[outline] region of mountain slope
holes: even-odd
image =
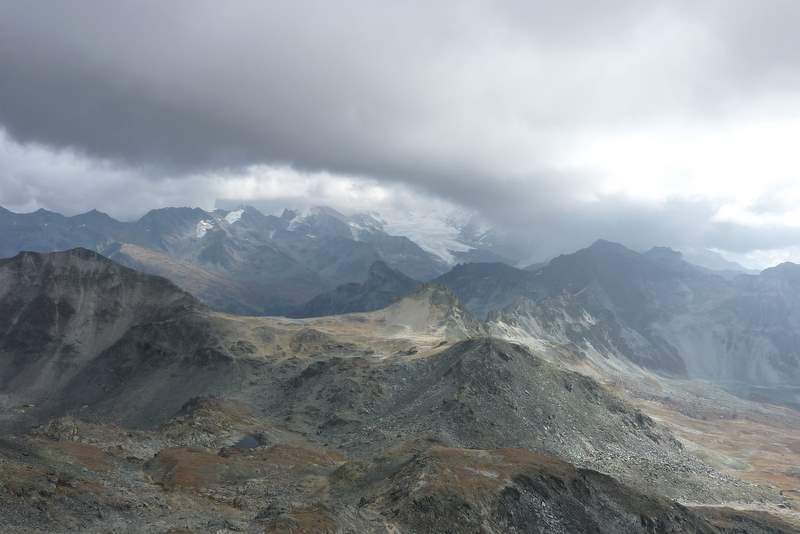
[[[455,295],[446,288],[433,284],[427,284],[404,298],[381,310],[372,312],[372,316],[389,327],[389,331],[394,330],[393,336],[411,332],[414,336],[423,335],[439,337],[445,340],[458,340],[480,335],[484,332],[482,324],[473,317],[461,304]]]
[[[363,498],[366,504],[377,508],[410,532],[511,532],[586,533],[692,532],[702,534],[720,532],[702,517],[673,502],[637,492],[600,473],[575,467],[558,459],[521,449],[482,450],[434,447],[408,459],[385,480],[377,479],[371,471],[359,481],[368,488]]]
[[[74,249],[66,252],[43,254],[26,252],[0,262],[0,361],[0,388],[18,404],[31,403],[42,413],[60,413],[85,404],[93,411],[99,409],[101,403],[113,399],[121,406],[128,402],[126,410],[113,412],[123,421],[130,415],[140,420],[147,417],[147,408],[162,411],[175,403],[179,405],[208,385],[199,377],[215,365],[229,361],[224,354],[214,350],[215,340],[209,331],[205,307],[167,280],[128,269],[86,249]],[[197,380],[186,390],[170,385],[170,369],[179,368],[183,380]]]
[[[257,314],[263,310],[253,290],[231,275],[222,271],[206,268],[193,262],[173,258],[166,253],[130,243],[117,244],[103,248],[103,254],[117,263],[139,271],[165,277],[215,309],[223,309],[232,313]]]
[[[782,503],[775,491],[746,484],[715,471],[694,457],[667,429],[590,378],[558,368],[521,345],[490,338],[447,288],[428,284],[382,310],[310,319],[244,317],[212,312],[165,279],[137,273],[87,250],[47,254],[26,253],[0,263],[0,302],[7,313],[0,324],[0,396],[3,424],[42,423],[30,432],[1,439],[0,502],[12,524],[48,531],[103,531],[110,521],[143,531],[189,525],[196,530],[284,531],[293,528],[387,532],[437,530],[443,520],[468,530],[536,525],[551,528],[639,532],[654,525],[709,527],[703,516],[676,505],[670,497],[718,505],[722,501]]]
[[[452,289],[473,313],[489,317],[488,332],[539,347],[567,347],[570,354],[578,353],[594,366],[613,373],[637,365],[669,375],[762,386],[800,385],[800,340],[795,333],[800,329],[800,303],[796,296],[800,287],[799,267],[789,264],[766,270],[757,276],[741,275],[732,279],[687,263],[679,252],[659,246],[641,255],[621,245],[600,240],[586,249],[558,257],[531,272],[500,265],[461,265],[436,280]]]
[[[456,266],[448,272],[437,278],[435,283],[445,286],[452,290],[470,311],[478,317],[485,318],[489,312],[505,308],[521,296],[533,296],[539,292],[540,288],[536,281],[533,273],[512,267],[503,263],[469,263]]]
[[[289,316],[296,317],[308,317],[340,314],[345,313],[371,311],[383,308],[414,290],[420,283],[391,268],[381,261],[377,261],[371,266],[365,282],[345,284],[338,287],[333,291],[316,296]]]

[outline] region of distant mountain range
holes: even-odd
[[[457,261],[499,261],[504,259],[493,250],[487,231],[480,234],[473,225],[466,224],[461,230],[450,228],[444,240],[424,238],[425,248],[405,235],[393,235],[386,230],[388,223],[374,214],[344,215],[330,208],[320,207],[301,212],[286,209],[280,216],[263,214],[255,208],[243,207],[233,210],[204,211],[198,208],[166,208],[151,211],[135,222],[120,222],[97,210],[70,217],[43,210],[19,215],[0,207],[0,257],[10,257],[23,250],[46,252],[81,247],[97,251],[125,265],[150,273],[163,275],[216,309],[237,313],[268,315],[299,313],[311,299],[345,284],[365,282],[374,263],[380,262],[414,280],[425,281],[444,273]]]
[[[302,213],[286,210],[278,217],[246,208],[208,212],[197,208],[169,208],[153,210],[135,222],[120,222],[98,211],[67,217],[43,210],[23,215],[0,210],[0,256],[13,256],[21,250],[44,251],[84,247],[140,271],[164,276],[214,309],[238,314],[306,317],[378,310],[415,290],[422,283],[430,280],[453,291],[469,311],[495,336],[562,347],[568,344],[595,365],[606,368],[633,365],[672,375],[754,385],[800,384],[800,270],[800,266],[786,263],[757,274],[739,274],[737,265],[706,254],[706,267],[688,263],[680,252],[659,246],[642,254],[602,239],[588,248],[521,270],[501,261],[449,264],[443,254],[434,254],[409,238],[386,233],[386,223],[373,214],[344,215],[329,208],[316,208]],[[449,251],[451,261],[466,257],[498,260],[487,240],[483,249],[473,240],[473,249]]]
[[[678,252],[660,246],[642,254],[615,243],[602,240],[585,249],[556,258],[533,270],[521,270],[502,264],[480,264],[460,265],[435,280],[453,291],[471,312],[484,319],[491,334],[532,344],[568,347],[600,368],[612,371],[631,364],[676,376],[709,379],[722,382],[768,385],[800,385],[800,265],[786,263],[754,275],[743,274],[733,277],[690,264]]]
[[[412,213],[405,217],[386,217],[376,213],[343,214],[329,207],[318,207],[302,211],[286,209],[279,215],[266,215],[252,206],[233,209],[208,211],[197,208],[167,208],[152,210],[134,222],[121,222],[97,210],[69,217],[41,209],[35,212],[20,214],[0,208],[0,257],[10,257],[23,250],[46,252],[81,247],[96,251],[120,263],[145,272],[165,276],[215,309],[236,313],[263,315],[303,315],[332,310],[365,311],[385,301],[365,298],[363,306],[353,303],[343,307],[334,303],[314,311],[323,298],[340,299],[355,287],[338,287],[366,283],[374,263],[379,261],[406,277],[422,283],[444,274],[456,265],[470,263],[514,263],[514,258],[505,258],[492,229],[467,217]],[[692,257],[698,265],[730,278],[748,271],[710,251],[694,251]],[[548,263],[544,262],[527,268],[532,272]],[[480,306],[498,308],[493,303],[486,301]],[[395,289],[395,297],[403,294]]]

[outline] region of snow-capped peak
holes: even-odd
[[[224,218],[228,224],[233,224],[240,220],[244,211],[243,209],[238,209],[228,213]]]

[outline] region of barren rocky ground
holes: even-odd
[[[0,505],[5,532],[462,532],[796,532],[792,501],[754,455],[748,471],[722,459],[731,430],[716,422],[732,411],[745,413],[722,392],[716,401],[677,382],[655,381],[650,389],[564,369],[548,352],[489,336],[446,289],[429,285],[380,311],[312,319],[245,317],[212,312],[164,280],[144,277],[84,250],[59,256],[35,255],[0,265],[0,280],[11,280],[0,294],[9,312],[2,316],[3,438],[0,442]],[[772,411],[740,398],[751,424],[793,424],[794,411]],[[708,424],[707,440],[691,439],[692,424],[705,418]],[[19,350],[27,335],[46,342],[27,352]],[[40,369],[52,369],[45,382],[22,380]],[[102,309],[97,304],[92,292],[104,294]]]

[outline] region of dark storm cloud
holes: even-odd
[[[761,76],[779,61],[794,59],[800,43],[790,22],[800,9],[773,2],[760,19],[770,30],[766,45],[742,27],[752,20],[750,3],[744,3],[741,20],[730,2],[718,4],[718,9],[668,11],[634,2],[505,3],[498,6],[480,2],[445,4],[350,2],[265,3],[261,2],[119,2],[90,1],[77,3],[6,2],[0,13],[0,65],[4,74],[0,90],[0,120],[15,138],[77,147],[102,157],[119,158],[136,164],[202,168],[209,165],[280,161],[306,168],[407,179],[444,180],[464,175],[484,179],[511,171],[496,146],[479,155],[474,144],[505,132],[517,120],[525,130],[568,127],[585,115],[598,120],[626,111],[651,113],[667,111],[664,96],[652,92],[653,109],[644,110],[636,92],[650,87],[632,71],[629,87],[584,86],[593,54],[598,62],[617,59],[626,41],[648,43],[634,34],[643,24],[699,16],[701,25],[722,14],[728,25],[705,30],[713,38],[740,37],[749,55],[741,65],[735,41],[721,51],[697,51],[699,61],[712,52],[730,75]],[[672,94],[672,99],[702,98],[705,88],[731,81],[724,75],[718,82],[685,73],[670,86],[693,95]],[[516,53],[521,60],[542,62],[541,77],[522,77],[523,87],[508,87],[508,68],[527,69],[527,64],[502,64]],[[613,90],[633,98],[622,104],[602,91]],[[485,126],[483,133],[458,131],[461,126]],[[665,68],[678,68],[667,58],[652,57]],[[543,96],[552,99],[545,105],[531,104]],[[682,24],[669,37],[682,38]],[[475,121],[458,116],[472,111]],[[563,58],[561,77],[554,67]],[[468,94],[476,86],[485,94]],[[718,94],[704,96],[717,102]],[[537,146],[527,147],[536,156]]]
[[[596,184],[596,176],[560,168],[552,154],[569,151],[576,135],[587,130],[613,132],[629,127],[644,128],[664,120],[702,120],[709,124],[751,102],[770,102],[773,95],[790,95],[800,89],[798,77],[800,3],[780,0],[769,2],[729,1],[652,3],[635,1],[586,2],[236,2],[185,1],[97,2],[0,2],[0,124],[17,143],[39,143],[124,167],[132,188],[148,187],[140,182],[238,169],[253,164],[287,164],[301,170],[340,173],[390,183],[402,183],[476,209],[519,232],[543,224],[561,229],[561,240],[578,243],[590,235],[623,236],[627,242],[672,242],[684,240],[688,222],[710,228],[700,234],[733,245],[736,233],[709,227],[715,208],[712,201],[690,202],[691,218],[673,207],[686,201],[666,199],[659,207],[601,194],[588,204],[580,198]],[[534,229],[540,247],[552,238]],[[35,190],[17,187],[15,195],[37,195]],[[86,185],[99,178],[88,175],[75,181]]]

